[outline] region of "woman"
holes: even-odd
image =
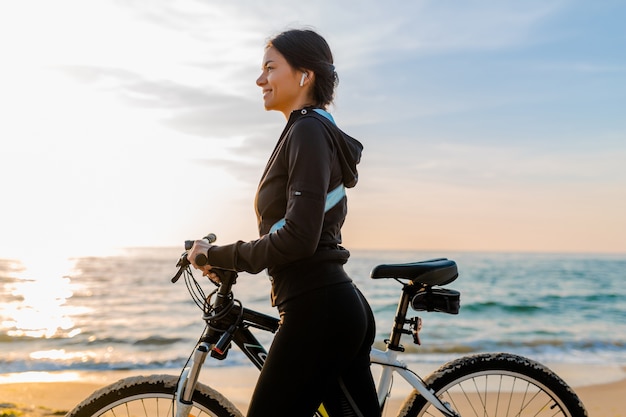
[[[368,355],[375,333],[373,315],[367,302],[343,270],[350,253],[341,246],[341,227],[348,212],[344,187],[355,187],[362,145],[339,129],[325,109],[332,101],[337,80],[330,48],[321,36],[311,30],[288,30],[268,42],[263,59],[262,72],[256,82],[262,90],[265,109],[280,111],[286,116],[287,123],[268,162],[260,182],[255,201],[260,239],[219,246],[209,244],[204,240],[196,241],[188,256],[192,262],[199,253],[207,256],[209,264],[203,267],[193,264],[212,279],[217,279],[212,267],[257,273],[267,268],[272,284],[272,303],[280,313],[281,325],[269,350],[249,407],[248,416],[263,417],[272,416],[311,417],[322,401],[330,416],[380,416]]]

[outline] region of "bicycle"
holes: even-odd
[[[389,339],[385,340],[386,350],[371,348],[371,363],[382,367],[377,387],[378,399],[382,411],[391,393],[393,374],[398,374],[413,388],[398,412],[398,416],[409,417],[440,415],[449,417],[468,416],[553,416],[584,417],[588,414],[575,392],[554,372],[536,361],[511,353],[484,353],[464,356],[445,364],[424,379],[397,358],[405,350],[400,342],[403,335],[412,335],[414,343],[420,344],[419,333],[423,321],[418,317],[406,318],[409,310],[459,314],[460,292],[442,287],[458,279],[458,268],[453,260],[440,258],[411,263],[378,265],[371,272],[372,279],[391,279],[401,284],[402,288]],[[191,271],[187,253],[193,242],[187,241],[177,264],[178,271],[171,281],[175,283],[183,276],[188,290],[196,305],[201,308],[206,326],[180,375],[155,375],[124,378],[95,392],[68,413],[66,417],[82,417],[156,415],[183,417],[191,416],[242,417],[241,412],[217,390],[197,381],[207,356],[223,361],[234,343],[258,369],[262,368],[267,353],[252,332],[251,328],[275,333],[280,326],[277,318],[245,308],[233,295],[232,288],[238,278],[235,271],[211,269],[219,275],[221,283],[207,297]],[[322,403],[314,417],[338,417],[328,415]],[[195,259],[199,265],[207,259]]]

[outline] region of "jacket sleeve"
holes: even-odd
[[[288,263],[312,256],[316,251],[322,230],[325,201],[330,181],[332,166],[335,156],[331,137],[321,122],[311,117],[305,117],[295,123],[287,139],[285,151],[282,157],[287,159],[285,164],[288,168],[287,195],[287,203],[284,226],[275,232],[264,234],[259,239],[248,242],[239,241],[230,245],[212,247],[209,253],[208,261],[212,266],[253,273],[257,273],[268,267]]]

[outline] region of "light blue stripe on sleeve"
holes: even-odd
[[[343,198],[346,194],[344,185],[341,184],[327,194],[325,205],[325,213],[327,212],[339,203]],[[276,222],[270,229],[269,233],[272,233],[278,230],[284,226],[286,222],[284,218]]]
[[[272,226],[270,229],[269,233],[271,233],[275,232],[283,227],[286,223],[285,219],[283,218],[282,218],[273,225]]]
[[[325,212],[327,212],[340,202],[346,194],[344,185],[340,183],[340,185],[328,193],[327,196],[325,206]]]

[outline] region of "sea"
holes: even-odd
[[[422,318],[421,346],[415,345],[409,335],[402,338],[407,362],[443,363],[466,354],[490,351],[517,353],[545,363],[626,365],[626,254],[486,253],[468,252],[354,251],[345,268],[373,306],[377,324],[377,347],[383,347],[393,321],[402,284],[392,279],[371,280],[370,272],[377,264],[404,263],[444,257],[457,261],[459,278],[445,286],[461,293],[461,307],[458,315],[435,312],[410,312]],[[183,280],[173,284],[170,279],[176,271],[175,265],[182,251],[178,248],[127,248],[107,255],[49,259],[44,262],[0,258],[0,374],[38,371],[181,370],[205,326],[201,311],[191,298]],[[254,275],[241,273],[234,288],[235,297],[245,306],[272,315],[277,314],[269,299],[270,283],[265,273]],[[224,361],[213,360],[212,366],[241,366],[247,363],[245,356],[234,347]],[[272,334],[254,330],[260,341],[267,346],[271,343]],[[196,273],[205,294],[213,290],[213,285]]]

